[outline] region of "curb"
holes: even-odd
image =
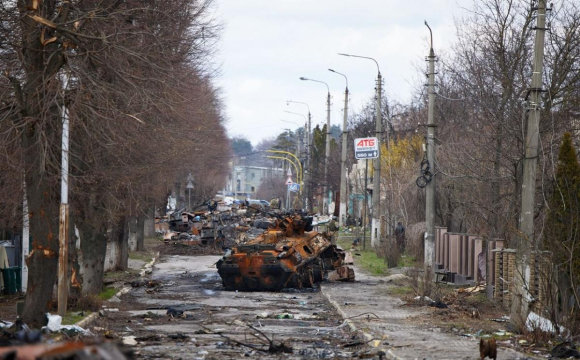
[[[150,262],[145,264],[144,266],[140,271],[140,276],[143,277],[146,275],[150,274],[152,272],[153,266],[159,258],[160,257],[160,253],[159,250],[156,254],[156,255]]]
[[[340,307],[336,301],[332,300],[328,294],[324,292],[322,287],[321,286],[321,291],[323,295],[330,303],[341,316],[344,319],[348,326],[353,332],[358,331],[353,321],[347,318],[346,314],[344,312]],[[369,341],[373,338],[370,334],[361,331],[366,340]]]
[[[350,329],[354,332],[361,332],[364,338],[368,343],[374,339],[372,335],[361,330],[358,330],[354,322],[350,319],[349,319],[336,301],[331,299],[330,295],[324,291],[324,286],[320,287],[322,294],[329,302],[341,316],[347,324]],[[391,349],[387,350],[378,348],[386,353],[386,359],[391,360],[403,360],[405,359],[396,355]]]
[[[82,319],[73,325],[78,326],[82,328],[86,327],[92,322],[99,317],[99,312],[95,312]],[[158,251],[156,255],[149,263],[145,264],[144,268],[141,270],[140,275],[142,278],[146,274],[151,274],[153,266],[159,258],[160,254]],[[116,297],[120,297],[128,292],[132,289],[129,287],[122,287],[115,295]]]
[[[76,323],[74,325],[84,328],[92,322],[97,318],[98,318],[99,314],[98,312],[93,312],[95,313],[92,313],[86,317],[82,319]]]

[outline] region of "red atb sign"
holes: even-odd
[[[371,137],[367,138],[358,138],[354,140],[354,150],[356,159],[373,159],[378,157],[379,155],[378,141],[376,137]]]

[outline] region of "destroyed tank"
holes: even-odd
[[[333,278],[346,281],[354,281],[354,271],[344,264],[345,255],[344,251],[331,244],[330,235],[313,231],[312,218],[300,215],[292,215],[277,220],[274,226],[252,240],[227,250],[223,257],[217,264],[218,272],[226,289],[244,291],[278,291],[285,288],[295,288],[312,287],[314,283],[324,280],[330,271],[335,271]]]

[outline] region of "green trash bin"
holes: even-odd
[[[17,267],[10,267],[6,268],[0,269],[2,273],[4,283],[3,294],[11,295],[12,294],[16,294],[17,292],[16,275],[16,271]]]

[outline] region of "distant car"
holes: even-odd
[[[259,206],[260,208],[265,209],[267,205],[263,203],[263,200],[260,200],[251,199],[247,200],[250,205],[252,205],[254,204]]]
[[[269,202],[265,200],[259,200],[261,204],[262,204],[267,207],[270,207],[270,202]]]
[[[223,200],[225,205],[227,206],[231,206],[233,204],[234,200],[234,198],[229,196],[225,196]]]

